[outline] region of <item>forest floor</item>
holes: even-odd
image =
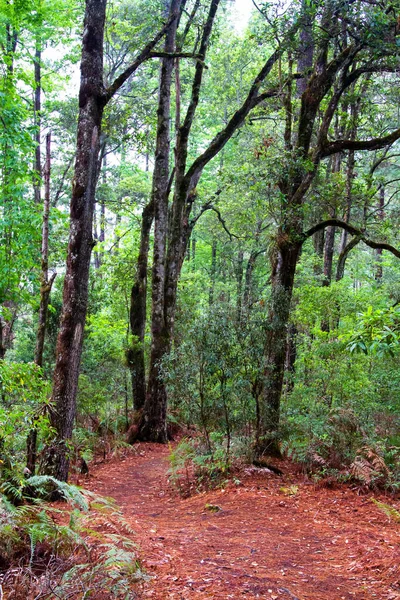
[[[197,494],[185,499],[172,490],[168,481],[168,447],[141,443],[136,447],[136,452],[96,467],[85,487],[99,494],[115,498],[128,521],[137,532],[142,567],[151,578],[139,585],[138,598],[158,600],[214,600],[263,598],[269,600],[400,600],[400,525],[390,520],[371,500],[371,495],[361,495],[347,487],[332,489],[316,486],[289,469],[282,477],[262,469],[245,469],[238,476],[240,483],[228,484],[225,488]],[[387,497],[387,503],[399,509],[399,502]]]

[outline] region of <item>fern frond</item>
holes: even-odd
[[[69,504],[77,506],[86,513],[89,509],[89,504],[85,497],[85,495],[79,487],[65,482],[60,481],[51,476],[43,475],[37,475],[29,478],[29,486],[33,488],[40,495],[45,496],[55,489],[58,491]]]

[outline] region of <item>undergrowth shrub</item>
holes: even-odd
[[[113,501],[46,476],[29,478],[29,489],[36,497],[31,505],[26,503],[16,506],[0,493],[0,582],[9,600],[30,600],[36,598],[48,598],[77,599],[93,597],[99,600],[108,598],[123,599],[134,598],[133,585],[142,575],[138,561],[136,544],[130,539],[134,532]],[[38,500],[37,496],[46,494],[49,487],[56,488],[68,503],[69,510]]]
[[[224,485],[235,472],[240,462],[252,462],[251,442],[249,438],[235,436],[231,441],[229,452],[227,452],[227,440],[222,432],[211,432],[207,441],[201,437],[189,439],[184,437],[175,448],[170,447],[169,461],[170,465],[168,473],[172,487],[184,496],[210,488],[214,488]]]

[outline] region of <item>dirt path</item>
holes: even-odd
[[[180,600],[261,598],[271,600],[400,600],[400,526],[393,523],[366,497],[346,489],[318,489],[305,482],[296,482],[297,488],[290,489],[291,481],[264,471],[245,475],[239,486],[200,494],[184,500],[171,493],[166,476],[168,448],[149,444],[141,444],[136,455],[98,467],[87,487],[101,494],[114,497],[138,533],[143,565],[147,573],[155,576],[140,592],[142,598],[158,600]],[[205,504],[218,505],[222,510],[213,513],[205,508]]]

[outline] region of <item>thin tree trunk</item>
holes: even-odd
[[[237,300],[236,304],[237,304],[236,308],[237,312],[237,322],[239,326],[242,319],[242,300],[243,278],[243,263],[244,255],[243,250],[239,250],[238,254],[236,274],[237,276]]]
[[[209,293],[209,306],[212,306],[214,299],[215,282],[216,274],[216,270],[217,248],[217,240],[213,239],[212,245],[211,260],[210,282]]]
[[[346,199],[345,197],[346,205],[345,212],[343,220],[347,223],[350,221],[352,204],[352,188],[354,175],[355,161],[355,155],[354,151],[350,151],[348,157],[347,161],[346,176]],[[345,230],[343,230],[339,247],[339,256],[344,250],[348,242],[348,232]],[[354,133],[352,139],[355,138],[355,126],[354,129]]]
[[[316,233],[313,237],[314,250],[320,260],[320,263],[314,266],[314,273],[318,276],[322,275],[323,271],[323,259],[324,255],[325,237],[325,230],[321,230]]]
[[[56,274],[55,272],[49,279],[48,268],[49,236],[50,193],[51,145],[51,135],[49,132],[46,137],[46,158],[44,175],[45,193],[43,207],[42,238],[41,261],[41,276],[40,299],[39,320],[36,341],[35,356],[34,360],[37,365],[41,367],[43,363],[43,354],[47,320],[48,307],[51,290]]]
[[[105,205],[104,198],[105,192],[103,192],[101,196],[100,209],[100,226],[99,241],[102,245],[99,251],[99,259],[100,267],[104,259],[104,253],[105,231],[105,225],[106,221],[105,214]],[[105,148],[104,147],[103,162],[102,160],[103,166],[103,171],[102,182],[103,186],[106,186],[107,180],[107,170],[106,172],[107,164],[107,156],[105,152]]]
[[[294,385],[295,366],[297,355],[297,330],[296,326],[291,322],[288,327],[287,340],[286,356],[285,365],[285,369],[287,376],[286,391],[289,392],[293,391]]]
[[[36,145],[35,149],[34,172],[34,185],[33,183],[35,203],[40,205],[41,201],[41,48],[40,39],[36,39],[36,45],[34,63],[34,76],[35,80],[34,101],[34,113],[35,135],[35,139]]]
[[[196,248],[196,238],[192,233],[191,240],[191,263],[192,269],[194,272],[195,268]]]
[[[383,275],[382,256],[382,249],[376,249],[376,261],[377,263],[375,273],[375,279],[378,283],[382,282]],[[380,221],[383,221],[385,216],[384,212],[385,202],[385,189],[383,185],[380,189],[379,195],[378,206],[378,210],[377,214]]]
[[[155,247],[153,273],[152,349],[150,359],[149,379],[145,405],[139,431],[139,438],[162,442],[166,442],[166,424],[167,394],[160,367],[163,358],[168,355],[172,342],[176,307],[177,287],[191,229],[189,217],[191,208],[196,196],[196,187],[201,175],[201,169],[197,169],[193,175],[186,174],[189,138],[196,110],[199,102],[204,66],[204,61],[214,21],[220,0],[211,0],[198,53],[202,60],[196,64],[192,87],[192,92],[185,118],[178,132],[175,150],[175,188],[168,231],[168,245],[166,259],[161,261],[159,256],[161,245],[163,250],[167,247],[165,238],[159,240],[157,233],[157,203],[155,203]]]
[[[4,360],[6,350],[4,342],[4,325],[2,317],[0,315],[0,360]]]
[[[339,255],[336,274],[336,282],[340,281],[344,276],[346,260],[350,252],[360,241],[360,237],[355,236],[350,240],[342,251]]]
[[[325,243],[324,252],[324,277],[323,286],[329,286],[331,282],[332,278],[333,257],[334,253],[336,227],[328,227],[326,231]],[[336,217],[332,214],[332,218]]]

